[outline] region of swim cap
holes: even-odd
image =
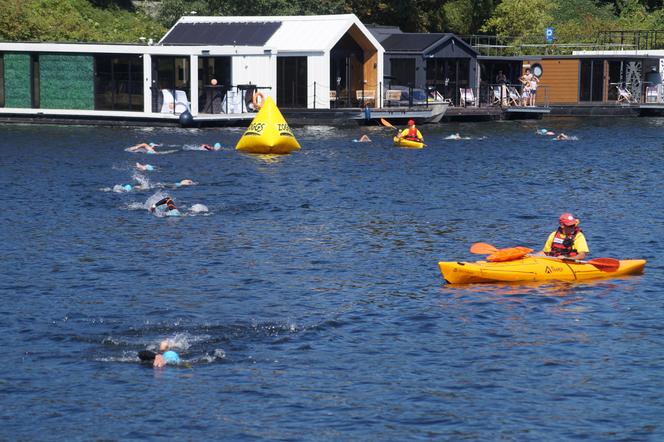
[[[221,144],[217,142],[217,143],[214,144],[214,148],[216,149],[220,149],[221,148]]]
[[[176,209],[172,210],[170,210],[167,212],[167,216],[179,216],[182,214]]]
[[[156,146],[155,145],[155,143],[151,143],[153,142],[149,143],[148,144],[152,147]]]
[[[150,154],[154,154],[157,152],[152,151],[148,151],[145,153]]]
[[[174,184],[176,185],[174,186],[178,187],[182,186],[182,183],[180,182],[178,182]]]
[[[132,186],[129,184],[127,184],[122,186],[123,189],[128,192],[132,190]]]
[[[154,170],[154,166],[147,164],[145,167],[145,169],[149,171],[153,171]]]
[[[164,351],[163,357],[167,364],[179,364],[180,362],[180,358],[178,354],[175,352],[170,350],[165,352]]]

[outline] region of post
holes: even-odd
[[[313,109],[316,109],[316,89],[317,83],[318,82],[314,81],[313,100]]]
[[[377,106],[379,102],[380,103],[380,108],[384,107],[383,106],[382,87],[382,81],[380,81],[378,86],[379,92],[378,98],[376,99],[381,101],[377,102]]]
[[[152,77],[151,54],[143,54],[143,74],[144,78],[143,93],[143,112],[153,112],[152,100],[154,92],[152,86]]]

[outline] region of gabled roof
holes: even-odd
[[[393,52],[404,53],[418,53],[425,54],[433,51],[445,44],[450,40],[466,49],[469,53],[477,55],[477,51],[465,42],[452,33],[398,33],[391,35],[381,42],[387,53]]]
[[[183,25],[190,25],[182,29],[190,30],[194,29],[191,25],[207,24],[206,34],[197,39],[197,44],[204,45],[218,45],[217,41],[227,41],[227,39],[221,40],[215,35],[223,33],[231,29],[230,24],[242,29],[237,35],[243,39],[242,43],[235,38],[236,45],[262,46],[282,52],[318,52],[330,50],[341,38],[348,31],[352,28],[360,31],[371,45],[378,51],[384,50],[381,45],[359,20],[354,14],[342,14],[338,15],[302,16],[274,16],[196,17],[188,16],[180,18],[161,40],[159,44],[193,44],[191,43],[181,43],[183,37],[178,37],[179,27]],[[279,24],[269,36],[263,34],[252,36],[249,25],[272,26]]]
[[[281,26],[281,22],[276,22],[235,23],[177,23],[165,37],[161,41],[161,45],[198,45],[263,46]]]

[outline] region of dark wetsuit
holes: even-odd
[[[166,197],[161,200],[155,204],[155,208],[156,207],[160,206],[166,203],[168,210],[177,210],[177,208],[174,203],[171,197]]]

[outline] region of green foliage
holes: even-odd
[[[462,35],[475,34],[480,27],[489,17],[493,8],[494,0],[451,0],[443,4],[443,9],[445,21],[445,30],[451,32]]]
[[[155,17],[150,17],[140,10],[136,10],[130,0],[0,0],[0,40],[14,41],[138,42],[140,37],[159,40],[170,26],[185,14],[230,16],[261,15],[268,16],[355,13],[363,23],[399,26],[404,32],[453,32],[463,35],[481,32],[515,37],[522,43],[543,43],[545,27],[553,26],[558,43],[592,41],[598,32],[612,30],[664,30],[664,0],[315,0],[164,0],[158,2]]]
[[[95,7],[87,0],[0,0],[0,39],[12,41],[69,41],[92,42],[139,42],[139,37],[159,39],[165,32],[164,28],[153,20],[139,12],[133,12],[119,7],[123,2],[106,1],[103,8]]]
[[[553,12],[555,11],[557,4],[550,0],[503,0],[496,8],[491,18],[487,20],[481,30],[485,32],[489,32],[501,36],[523,36],[543,33],[544,29],[553,23]]]

